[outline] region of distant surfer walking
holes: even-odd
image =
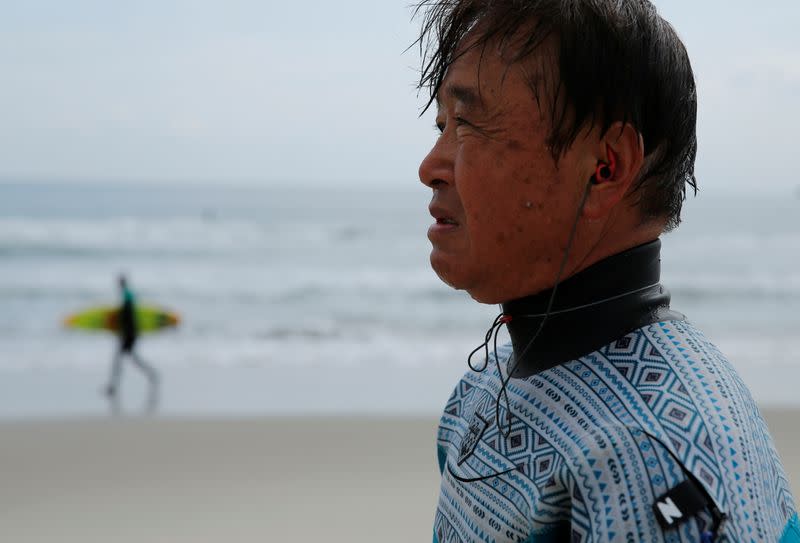
[[[135,297],[124,275],[120,275],[118,281],[122,300],[118,316],[118,327],[119,347],[113,358],[110,379],[105,391],[110,400],[114,400],[117,396],[122,369],[123,357],[128,356],[134,365],[144,373],[150,383],[150,398],[149,402],[151,409],[155,406],[158,383],[158,375],[155,369],[144,361],[135,351],[138,334]]]

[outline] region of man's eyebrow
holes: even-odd
[[[451,84],[446,86],[444,90],[447,95],[462,103],[466,106],[484,109],[485,105],[479,93],[472,87],[464,86],[455,84]]]

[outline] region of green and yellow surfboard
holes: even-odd
[[[89,330],[104,330],[117,332],[118,327],[119,306],[96,306],[69,315],[63,320],[65,327]],[[177,326],[180,322],[180,316],[176,313],[153,305],[136,305],[136,314],[138,332],[154,332],[164,328]]]

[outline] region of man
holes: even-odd
[[[420,167],[420,180],[432,190],[431,265],[443,281],[483,303],[502,304],[502,313],[487,332],[486,341],[469,356],[470,369],[448,400],[438,431],[441,490],[434,528],[434,541],[596,542],[800,541],[794,501],[772,440],[751,396],[723,355],[682,316],[669,308],[670,294],[659,284],[659,235],[677,226],[687,184],[694,189],[696,90],[688,55],[675,32],[647,0],[432,0],[421,3],[423,67],[420,86],[430,90],[440,136]],[[511,344],[497,348],[497,331],[506,324]]]
[[[129,356],[132,361],[145,375],[149,381],[150,389],[148,404],[151,409],[155,407],[158,382],[158,376],[156,370],[141,359],[137,354],[134,349],[138,336],[138,330],[136,318],[136,304],[134,295],[128,284],[125,275],[119,275],[118,283],[122,300],[117,318],[117,331],[119,339],[119,347],[113,358],[111,376],[105,391],[110,400],[116,400],[122,368],[122,356]]]

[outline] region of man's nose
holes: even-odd
[[[419,169],[419,177],[421,182],[425,185],[431,188],[436,188],[442,184],[451,184],[453,181],[453,172],[452,145],[444,141],[444,137],[440,137],[436,143],[421,163]]]

